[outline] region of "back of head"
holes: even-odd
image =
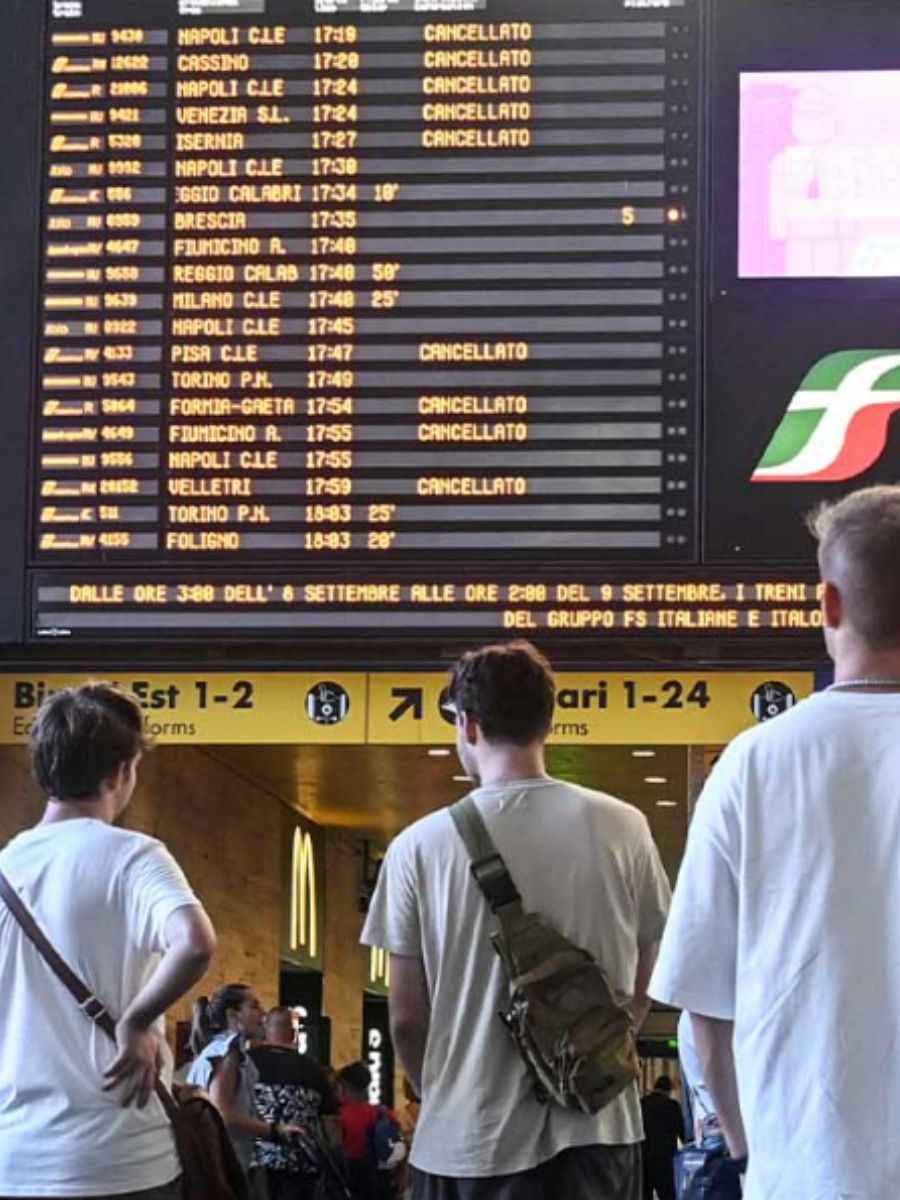
[[[269,1044],[283,1046],[296,1046],[296,1040],[292,1014],[290,1009],[285,1007],[276,1007],[269,1010],[266,1014],[264,1023],[266,1040]]]
[[[190,1036],[190,1048],[196,1058],[215,1037],[229,1029],[228,1012],[233,1009],[239,1009],[244,1002],[250,989],[247,985],[240,983],[232,983],[219,988],[211,998],[202,995],[194,1003]]]
[[[873,651],[900,650],[900,486],[884,486],[859,491],[832,505],[823,505],[812,514],[807,523],[819,543],[819,557],[823,580],[836,586],[841,594],[844,618],[857,636]]]
[[[355,1097],[362,1099],[366,1099],[371,1082],[371,1071],[361,1062],[354,1062],[342,1068],[338,1073],[337,1080],[338,1084]]]
[[[653,1090],[667,1095],[671,1095],[673,1088],[673,1084],[671,1078],[665,1074],[657,1078],[653,1086]]]
[[[80,687],[64,689],[51,695],[42,705],[35,720],[30,737],[30,749],[33,773],[38,784],[45,794],[59,801],[84,801],[96,798],[104,782],[124,764],[133,760],[146,746],[142,711],[137,700],[124,690],[107,683],[92,683]]]
[[[450,684],[450,697],[458,711],[474,719],[489,742],[525,746],[546,738],[551,729],[555,704],[555,684],[551,667],[546,659],[527,641],[515,641],[507,644],[491,645],[466,654],[453,668]]]

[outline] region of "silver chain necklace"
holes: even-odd
[[[900,691],[900,678],[860,678],[840,682],[831,685],[825,690],[830,691],[855,690],[874,690],[879,689],[883,690]]]

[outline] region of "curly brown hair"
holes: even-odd
[[[451,671],[450,696],[456,710],[474,718],[488,742],[525,746],[545,738],[551,730],[555,703],[555,682],[549,662],[536,648],[526,641],[492,645],[465,654]]]

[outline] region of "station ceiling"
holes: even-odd
[[[414,820],[460,799],[472,785],[456,777],[463,774],[454,754],[433,756],[427,747],[225,746],[204,749],[237,774],[287,801],[316,823],[370,839],[382,846]],[[590,746],[548,748],[548,770],[557,777],[612,794],[638,807],[647,816],[670,877],[674,878],[684,850],[687,826],[687,750],[683,746]],[[643,750],[653,757],[635,757],[635,751]],[[646,782],[649,778],[664,779],[665,783]]]

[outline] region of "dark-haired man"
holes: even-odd
[[[423,1099],[412,1156],[415,1200],[636,1200],[640,1195],[641,1118],[637,1090],[631,1087],[595,1117],[538,1102],[526,1068],[496,1014],[507,1007],[510,986],[490,941],[493,917],[470,872],[470,860],[447,810],[426,817],[396,839],[386,858],[362,938],[391,952],[391,1021],[394,1040],[408,1075]],[[457,713],[457,748],[464,769],[480,782],[472,796],[529,909],[595,956],[639,1024],[647,1008],[646,988],[666,914],[669,887],[643,815],[611,797],[552,779],[545,771],[544,744],[552,725],[556,688],[549,664],[530,644],[518,642],[469,653],[454,668],[449,691]]]
[[[900,486],[861,491],[817,513],[811,525],[818,538],[826,643],[835,665],[835,684],[776,719],[741,736],[726,750],[712,774],[695,812],[669,925],[651,988],[654,997],[691,1013],[700,1068],[734,1158],[740,1161],[750,1151],[745,1200],[807,1200],[843,1197],[876,1200],[893,1195],[900,1177],[900,1106],[893,1072],[900,1021],[900,945],[896,925],[900,898]]]
[[[643,1145],[643,1176],[644,1200],[652,1200],[655,1191],[658,1200],[675,1200],[674,1161],[679,1144],[685,1141],[684,1121],[681,1107],[672,1097],[673,1084],[670,1076],[662,1075],[657,1078],[651,1092],[642,1099],[641,1105],[645,1137]]]
[[[162,1016],[206,971],[216,944],[212,927],[176,863],[157,840],[113,827],[131,800],[144,741],[142,712],[136,699],[111,685],[93,684],[56,693],[39,710],[30,739],[34,776],[48,800],[42,822],[15,838],[0,854],[1,869],[53,945],[118,1022],[116,1046],[90,1022],[35,951],[3,903],[0,908],[0,1197],[116,1197],[120,1200],[176,1200],[180,1168],[169,1123],[152,1089],[164,1046]]]

